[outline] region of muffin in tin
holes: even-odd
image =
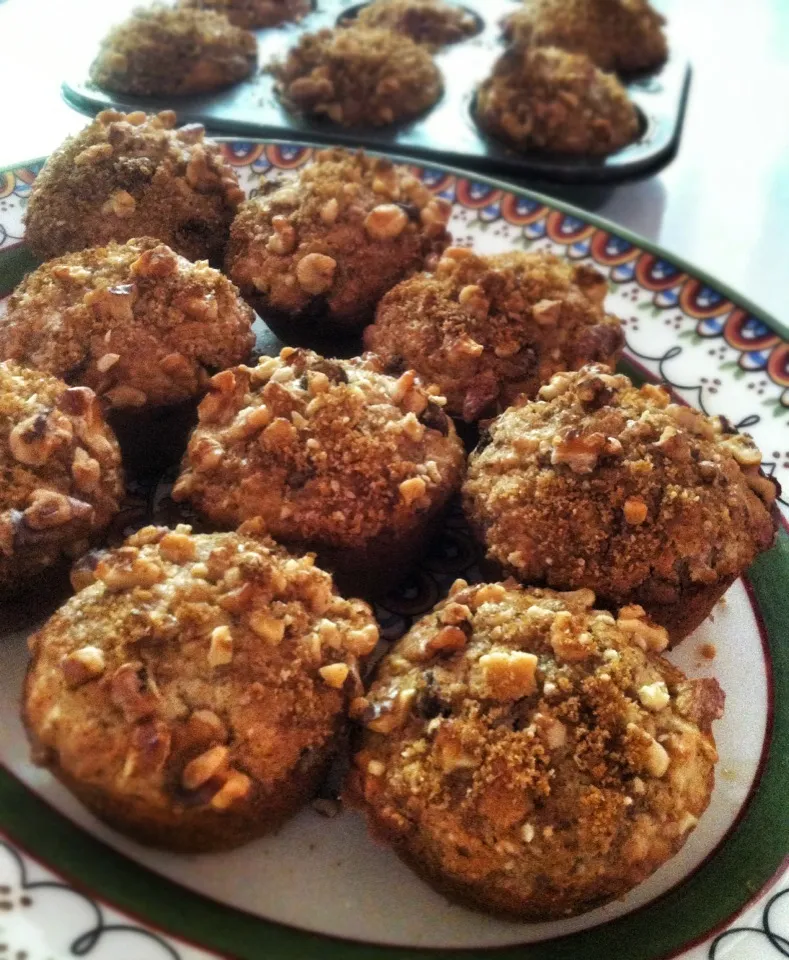
[[[124,491],[119,448],[113,432],[104,421],[98,401],[92,391],[84,387],[69,387],[54,376],[9,362],[0,362],[0,474],[4,480],[0,489],[0,595],[10,595],[32,577],[87,549],[95,538],[102,533],[119,510]]]
[[[441,0],[374,0],[359,11],[355,22],[364,27],[389,29],[406,35],[416,42],[437,48],[467,39],[479,31],[479,25],[475,17],[464,8]]]
[[[213,372],[248,359],[254,340],[251,325],[254,315],[231,282],[205,262],[192,263],[152,238],[135,238],[126,243],[88,249],[49,261],[27,276],[10,297],[7,314],[0,321],[0,357],[13,359],[63,377],[66,381],[93,389],[120,428],[123,421],[138,432],[143,428],[139,420],[164,409],[184,406],[188,418]],[[149,434],[141,439],[144,445],[163,439]]]
[[[284,105],[294,113],[323,118],[333,124],[344,127],[386,126],[418,116],[436,103],[443,90],[442,76],[427,49],[403,34],[385,29],[354,25],[302,35],[283,60],[272,63],[269,68],[276,81],[276,88]]]
[[[553,46],[588,56],[600,69],[628,73],[652,70],[662,65],[668,56],[668,47],[663,28],[666,19],[654,9],[647,0],[530,0],[506,18],[504,28],[507,39],[520,49],[529,46]]]
[[[433,273],[421,273],[395,286],[379,303],[374,324],[364,331],[365,346],[380,357],[389,371],[412,367],[430,383],[435,383],[447,400],[446,412],[470,422],[498,413],[523,394],[530,397],[558,371],[576,369],[588,362],[615,363],[625,343],[618,318],[605,313],[606,278],[586,265],[573,265],[546,252],[528,253],[520,251],[480,256],[467,248],[447,248]]]
[[[83,131],[68,139],[51,155],[33,184],[25,215],[25,242],[39,258],[48,259],[81,249],[142,236],[155,237],[191,260],[221,260],[234,212],[244,196],[233,170],[224,160],[218,144],[204,138],[204,127],[195,123],[175,130],[176,114],[169,110],[149,117],[139,110],[125,115],[115,110],[104,110]]]
[[[289,21],[299,21],[312,10],[312,0],[180,0],[182,6],[204,10],[212,10],[225,15],[233,25],[248,29],[276,26]]]
[[[564,589],[591,588],[606,605],[638,604],[667,629],[675,643],[707,618],[717,600],[760,553],[772,547],[776,531],[777,482],[760,471],[761,455],[750,436],[739,434],[724,420],[672,402],[667,392],[654,384],[636,388],[627,377],[593,364],[578,372],[557,374],[534,401],[513,406],[494,422],[470,460],[464,491],[465,511],[491,559],[522,581]]]
[[[233,224],[226,259],[226,271],[252,305],[285,340],[302,339],[309,345],[328,332],[357,332],[372,319],[375,306],[382,295],[403,278],[424,267],[450,241],[446,226],[452,209],[448,202],[437,197],[404,167],[394,165],[390,160],[333,149],[318,151],[314,160],[298,176],[243,203]]]
[[[604,156],[615,152],[637,139],[639,132],[638,114],[626,91],[615,75],[604,73],[585,55],[569,53],[556,47],[528,47],[508,50],[497,61],[490,77],[481,84],[476,93],[475,116],[484,131],[516,150],[595,156]]]
[[[257,41],[253,34],[232,24],[219,12],[181,7],[173,9],[161,6],[136,9],[124,22],[113,27],[104,39],[90,70],[90,77],[98,86],[117,93],[150,96],[175,96],[211,92],[239,82],[253,74],[257,63]]]
[[[327,360],[309,351],[284,347],[279,357],[265,357],[253,368],[242,366],[218,374],[211,382],[211,391],[199,407],[199,424],[192,435],[173,494],[175,500],[188,500],[200,513],[219,526],[232,527],[251,517],[261,517],[271,537],[299,549],[315,549],[321,563],[337,575],[341,588],[353,594],[381,594],[407,573],[462,477],[465,456],[451,421],[442,411],[443,398],[427,390],[411,370],[398,379],[384,375],[375,359]]]
[[[337,596],[329,575],[314,565],[312,556],[293,557],[262,536],[257,523],[231,533],[193,535],[189,527],[145,527],[117,549],[84,558],[71,575],[77,592],[30,640],[32,658],[25,683],[23,714],[35,762],[45,766],[99,818],[144,843],[190,853],[235,847],[276,827],[314,793],[346,727],[348,699],[360,690],[359,661],[373,649],[379,633],[367,604]]]
[[[592,591],[563,593],[518,586],[513,581],[469,586],[459,580],[446,600],[413,627],[381,662],[369,693],[351,704],[351,713],[366,727],[349,793],[365,812],[372,831],[437,890],[469,906],[511,919],[541,921],[574,915],[623,896],[682,848],[710,801],[717,755],[710,724],[722,715],[724,697],[715,679],[690,680],[660,655],[668,636],[636,607],[621,609],[617,616],[595,609]]]

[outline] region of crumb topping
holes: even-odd
[[[320,31],[302,35],[283,61],[275,61],[268,67],[276,80],[277,90],[286,107],[291,111],[325,117],[334,124],[348,127],[368,125],[383,126],[418,115],[433,105],[439,98],[443,89],[442,77],[429,52],[407,36],[387,29],[374,29],[359,25]]]
[[[519,395],[533,396],[553,374],[594,361],[615,363],[624,342],[618,319],[605,313],[606,282],[602,275],[586,265],[572,265],[548,253],[513,252],[483,256],[464,248],[448,248],[432,273],[423,273],[402,282],[381,299],[374,324],[365,331],[365,345],[381,357],[387,369],[415,368],[447,397],[449,413],[471,422],[504,409]]]
[[[586,56],[567,52],[556,47],[529,47],[509,50],[499,58],[490,77],[477,90],[476,111],[478,122],[488,132],[520,150],[534,150],[574,154],[603,155],[615,152],[636,139],[639,131],[638,115],[624,88],[616,77],[602,72]]]
[[[418,622],[381,662],[369,693],[351,703],[351,713],[367,730],[356,760],[355,788],[378,828],[454,885],[481,886],[483,902],[513,903],[510,897],[549,916],[576,912],[587,900],[603,901],[622,894],[678,849],[709,801],[716,753],[710,723],[722,715],[723,694],[715,680],[690,680],[658,654],[669,642],[665,631],[651,623],[638,606],[621,610],[617,617],[594,608],[594,594],[587,589],[565,594],[517,586],[514,581],[469,586],[460,580],[433,612]],[[449,647],[435,642],[449,629],[461,632],[465,642]]]
[[[468,11],[440,0],[375,0],[360,10],[355,22],[366,28],[382,28],[399,32],[420,43],[436,48],[461,41],[477,33],[479,28],[476,20]]]
[[[200,422],[189,443],[183,469],[172,493],[176,499],[188,499],[216,522],[232,525],[250,517],[261,516],[270,534],[280,540],[342,546],[361,545],[388,528],[409,529],[420,521],[459,484],[464,459],[462,447],[442,407],[443,398],[425,388],[411,370],[398,379],[384,375],[373,359],[327,360],[307,350],[284,348],[278,358],[263,357],[255,368],[241,366],[213,377],[209,394],[199,407]]]
[[[33,660],[27,686],[26,719],[45,761],[53,753],[67,774],[100,789],[144,798],[155,807],[231,809],[237,801],[272,792],[311,751],[320,750],[333,737],[349,697],[361,691],[358,662],[373,649],[379,635],[369,608],[361,601],[344,599],[335,593],[330,575],[314,566],[312,555],[293,557],[260,534],[259,525],[249,523],[236,533],[193,535],[189,527],[145,527],[115,550],[89,555],[75,567],[72,579],[77,592],[30,641]]]
[[[467,514],[485,540],[489,555],[526,582],[543,582],[555,587],[589,587],[611,602],[622,603],[635,594],[643,604],[674,604],[690,590],[738,576],[774,540],[775,524],[771,513],[778,485],[760,471],[761,455],[750,436],[737,433],[725,420],[673,403],[664,389],[649,384],[637,389],[628,378],[593,364],[575,373],[557,374],[532,402],[511,408],[490,426],[490,435],[471,457],[464,493]]]
[[[221,369],[246,359],[255,340],[250,328],[254,315],[231,282],[204,261],[193,264],[152,238],[138,238],[121,245],[113,243],[57,258],[29,274],[11,296],[5,317],[0,319],[0,355],[19,360],[93,389],[108,407],[131,407],[175,403],[203,393],[210,371]]]
[[[182,6],[206,10],[213,10],[225,15],[236,26],[251,29],[278,25],[287,21],[299,21],[312,10],[311,0],[180,0]]]

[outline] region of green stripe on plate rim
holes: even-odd
[[[748,574],[754,597],[765,627],[773,675],[773,734],[761,779],[739,824],[725,843],[688,880],[655,901],[623,917],[573,935],[529,945],[503,948],[441,951],[380,946],[326,937],[267,921],[204,898],[152,872],[110,848],[57,813],[6,770],[0,767],[0,825],[29,851],[83,887],[148,922],[209,949],[250,960],[410,960],[497,958],[501,960],[609,960],[613,956],[636,960],[652,960],[676,953],[720,928],[772,879],[789,851],[789,818],[786,814],[786,786],[789,781],[789,637],[785,636],[789,618],[789,536],[782,528],[775,548],[757,559]],[[544,195],[497,180],[442,166],[447,172],[543,203],[617,236],[682,268],[748,311],[789,340],[789,332],[782,324],[711,276],[615,224]],[[9,290],[35,262],[23,246],[0,252],[0,289]],[[220,138],[227,141],[285,143],[246,138]],[[407,157],[394,158],[411,164]]]

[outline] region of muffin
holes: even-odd
[[[231,24],[224,15],[211,10],[154,6],[135,10],[126,20],[112,28],[101,44],[99,52],[90,69],[90,77],[98,86],[117,93],[150,96],[166,96],[196,94],[214,91],[241,81],[253,73],[257,63],[257,41],[253,34]]]
[[[293,557],[262,536],[254,523],[234,533],[193,535],[189,526],[143,528],[118,549],[88,557],[71,575],[77,592],[30,640],[32,658],[25,683],[23,713],[35,762],[45,766],[99,818],[143,843],[191,853],[236,847],[278,826],[315,792],[345,727],[348,700],[360,690],[358,662],[376,645],[378,630],[366,604],[336,595],[330,576],[314,566],[312,556]]]
[[[204,10],[213,10],[223,14],[236,26],[248,29],[275,26],[288,21],[299,21],[312,10],[312,0],[180,0],[182,6]]]
[[[4,361],[0,365],[0,470],[3,480],[0,490],[0,594],[4,595],[20,587],[33,576],[57,564],[64,557],[79,555],[107,526],[119,510],[124,491],[118,443],[103,419],[98,401],[90,388],[70,387],[56,377]]]
[[[284,348],[278,358],[263,357],[255,368],[241,366],[213,377],[211,391],[199,407],[199,425],[191,436],[181,473],[172,492],[175,500],[187,500],[203,515],[219,527],[232,527],[249,518],[261,517],[270,536],[297,549],[316,549],[321,563],[335,573],[342,588],[355,595],[382,592],[406,573],[453,492],[459,487],[465,457],[451,421],[442,411],[443,398],[429,392],[411,370],[398,379],[384,375],[375,359],[327,360],[310,351]]]
[[[667,41],[662,29],[666,19],[654,9],[647,0],[528,0],[520,9],[508,16],[505,22],[505,36],[520,49],[529,46],[556,46],[568,51],[586,55],[601,69],[626,73],[655,69],[664,63],[668,54]]]
[[[452,5],[442,0],[374,0],[359,11],[357,21],[359,25],[368,28],[384,28],[404,34],[416,42],[436,48],[461,41],[476,34],[479,29],[477,20],[465,8]]]
[[[442,77],[429,52],[407,36],[388,30],[353,25],[345,28],[323,29],[315,33],[302,35],[283,61],[275,61],[269,68],[276,81],[276,88],[285,107],[293,113],[324,117],[330,122],[343,127],[366,126],[385,126],[416,117],[435,104],[443,91]]]
[[[139,111],[128,114],[106,109],[86,128],[68,140],[52,154],[33,184],[25,215],[25,242],[41,260],[90,247],[142,236],[156,237],[190,260],[221,260],[234,211],[244,196],[233,170],[223,159],[218,144],[204,138],[204,127],[194,124],[175,130],[176,115],[169,110],[150,117]]]
[[[259,313],[289,342],[301,337],[309,344],[329,332],[356,332],[371,320],[376,303],[385,292],[408,275],[423,268],[450,241],[446,228],[452,205],[433,195],[407,168],[393,165],[390,160],[330,149],[317,152],[313,163],[304,168],[297,179],[243,203],[233,224],[226,259],[226,271]]]
[[[416,624],[381,662],[370,692],[350,705],[366,729],[352,784],[352,796],[362,805],[374,834],[441,892],[469,906],[516,920],[543,921],[580,913],[628,893],[680,849],[710,801],[717,756],[710,723],[722,715],[724,696],[715,679],[691,680],[659,655],[668,637],[636,607],[622,609],[617,616],[595,609],[593,592],[558,593],[506,583],[469,586],[459,580],[448,599]]]
[[[397,285],[379,302],[375,323],[364,331],[364,345],[380,357],[389,372],[412,367],[429,383],[435,383],[447,400],[446,412],[470,422],[498,413],[521,395],[532,397],[558,371],[576,369],[591,361],[615,363],[625,342],[618,319],[603,311],[607,287],[604,277],[587,265],[573,265],[549,253],[514,252],[480,256],[465,248],[448,248],[432,273],[421,273]]]
[[[490,77],[482,83],[477,92],[475,113],[477,121],[485,131],[516,150],[602,156],[613,153],[637,139],[639,132],[638,115],[624,88],[614,75],[603,73],[584,55],[565,52],[555,46],[509,50],[498,59]]]
[[[777,483],[760,471],[761,456],[752,439],[733,430],[726,421],[671,402],[667,391],[650,384],[637,389],[628,378],[592,364],[575,373],[558,374],[539,393],[537,400],[512,407],[498,418],[471,458],[464,490],[464,509],[492,561],[524,582],[565,589],[591,588],[606,606],[640,605],[678,641],[702,622],[725,591],[761,552],[770,548],[775,538]]]

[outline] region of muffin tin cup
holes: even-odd
[[[505,48],[500,21],[515,8],[511,0],[468,0],[462,5],[478,19],[483,29],[475,36],[438,50],[435,57],[444,79],[444,93],[435,106],[413,121],[387,127],[342,128],[323,118],[313,118],[289,112],[276,94],[273,76],[263,73],[231,88],[208,95],[162,98],[121,96],[98,88],[84,76],[65,82],[62,93],[71,105],[90,115],[111,107],[126,110],[143,109],[149,112],[175,108],[181,123],[201,122],[213,132],[250,137],[297,139],[315,143],[376,149],[424,161],[459,166],[488,173],[550,183],[613,184],[654,173],[671,161],[679,146],[691,74],[690,67],[669,41],[673,51],[664,66],[650,73],[623,80],[641,118],[641,132],[637,141],[604,158],[530,152],[518,153],[490,136],[477,124],[474,114],[475,92]],[[358,11],[360,4],[343,0],[320,0],[311,14],[298,23],[258,32],[261,66],[283,56],[302,34],[331,26]]]

